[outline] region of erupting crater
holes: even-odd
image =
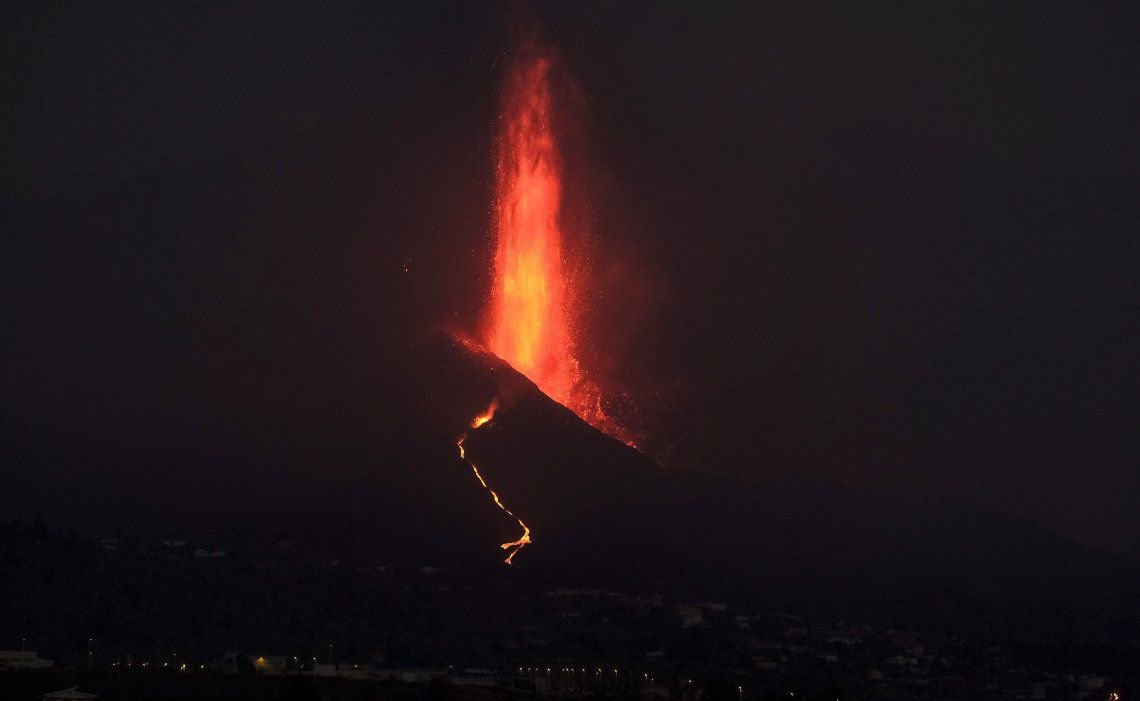
[[[525,43],[505,78],[495,152],[496,166],[494,221],[493,285],[483,321],[483,346],[534,383],[545,395],[565,406],[595,428],[635,448],[631,435],[604,411],[600,385],[583,374],[574,351],[581,329],[579,303],[584,297],[576,287],[575,277],[567,274],[565,241],[562,228],[563,166],[555,122],[557,65],[554,54],[532,40]],[[498,507],[517,521],[524,531],[519,539],[500,546],[509,552],[507,563],[531,540],[529,527],[505,506],[477,468],[464,454],[465,433],[458,441],[459,452]],[[491,419],[498,405],[493,401],[487,411],[475,418],[469,429],[476,430]]]

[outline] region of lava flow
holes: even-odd
[[[504,543],[499,547],[510,552],[504,562],[510,566],[515,555],[524,547],[531,542],[529,527],[509,509],[504,505],[495,491],[491,489],[475,464],[467,458],[463,444],[467,437],[466,432],[456,441],[459,455],[472,469],[473,473],[484,489],[489,492],[494,502],[502,511],[516,520],[523,530],[521,537],[515,541]],[[478,415],[472,420],[470,428],[476,430],[490,421],[493,417],[498,405],[497,400],[493,400],[486,410]]]

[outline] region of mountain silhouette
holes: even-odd
[[[1051,531],[953,498],[906,501],[840,483],[797,476],[765,482],[664,469],[637,451],[598,432],[497,358],[439,329],[465,326],[478,317],[488,281],[479,246],[490,187],[485,134],[457,133],[442,126],[403,140],[392,138],[408,115],[373,113],[215,163],[139,181],[95,201],[5,203],[0,278],[6,339],[0,423],[0,511],[9,516],[48,516],[61,526],[148,536],[175,531],[209,533],[221,539],[278,533],[315,540],[327,549],[367,547],[396,562],[502,569],[499,544],[518,537],[518,524],[497,509],[458,455],[456,440],[495,398],[499,412],[464,443],[469,455],[510,508],[532,528],[534,542],[518,555],[511,574],[545,583],[744,602],[764,607],[880,615],[1031,637],[1135,638],[1140,626],[1140,563],[1085,547]]]
[[[499,402],[495,417],[465,440],[466,452],[511,509],[531,527],[534,543],[517,556],[515,567],[565,585],[598,586],[692,598],[752,602],[782,608],[849,614],[855,611],[981,632],[1082,638],[1134,633],[1140,609],[1134,593],[1140,586],[1140,565],[1126,558],[1086,548],[1062,536],[956,498],[903,501],[853,487],[794,474],[771,482],[750,482],[660,468],[637,451],[598,432],[494,356],[468,342],[440,334],[417,344],[404,360],[404,400],[419,410],[408,417],[428,435],[454,433],[493,399]],[[517,536],[517,525],[503,517],[503,527],[485,539],[484,549]]]

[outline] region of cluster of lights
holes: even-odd
[[[574,683],[574,675],[580,673],[583,683],[588,672],[588,668],[562,667],[559,671],[564,675],[570,675],[570,683]],[[549,678],[552,668],[548,667],[517,667],[518,674],[540,674],[545,672]],[[647,672],[643,672],[641,676],[644,682],[644,687],[647,695],[652,694],[652,684],[656,679]],[[595,684],[600,684],[604,670],[600,668],[594,668]],[[620,682],[619,669],[612,668],[613,679],[615,686]],[[738,701],[742,701],[744,689],[743,685],[737,685]],[[635,673],[630,669],[628,678],[631,685]],[[686,679],[686,685],[690,687],[694,684],[694,679]],[[1110,701],[1118,701],[1118,698],[1110,698]],[[794,696],[794,692],[789,692],[789,695]]]
[[[554,668],[548,667],[521,667],[517,668],[519,674],[546,674],[548,678]],[[559,671],[564,675],[569,675],[572,683],[576,674],[582,674],[581,683],[584,683],[588,668],[562,667]],[[651,688],[654,678],[647,672],[643,672],[642,676],[647,694],[651,693]],[[126,668],[137,667],[144,669],[148,669],[150,665],[149,661],[138,663],[131,661],[128,655],[128,660],[125,664]],[[600,684],[604,670],[600,667],[593,670],[596,684]],[[186,672],[193,668],[187,662],[178,663],[177,671]],[[615,685],[620,683],[620,671],[617,667],[611,669]],[[263,667],[268,664],[265,656],[258,656],[255,661],[256,666]],[[1120,701],[1120,695],[1115,691],[1110,693],[1107,701]],[[737,686],[738,701],[742,701],[744,686]],[[299,667],[300,663],[300,657],[295,655],[290,658],[293,663]],[[124,666],[123,662],[113,662],[112,668]],[[162,662],[162,669],[170,668],[170,662]],[[694,680],[690,678],[685,682],[689,686],[693,686]],[[206,668],[205,664],[199,664],[198,669],[203,672]],[[629,676],[631,685],[634,674],[631,670]],[[789,697],[795,697],[794,691],[788,691]],[[312,662],[317,664],[317,657],[311,657]],[[353,669],[359,669],[359,664],[353,664]],[[175,653],[171,657],[178,657]]]
[[[591,671],[587,668],[563,667],[559,670],[564,676],[569,675],[571,684],[575,682],[575,675],[581,674],[581,684],[585,681],[586,675]],[[518,674],[551,673],[552,667],[517,667]],[[647,690],[655,679],[647,672],[643,672],[641,676],[644,680]],[[595,668],[593,671],[596,685],[601,683],[603,668]],[[611,670],[615,684],[619,683],[619,669],[613,667]],[[629,678],[632,682],[634,673],[630,671]],[[693,680],[689,679],[687,683],[692,686]]]
[[[152,665],[150,661],[135,662],[128,654],[126,662],[118,661],[111,663],[111,669],[117,669],[119,668],[128,669],[136,668],[141,669],[150,669]],[[165,661],[161,663],[161,669],[175,669],[180,672],[186,672],[194,668],[191,664],[184,662],[175,662]],[[206,666],[203,664],[198,664],[198,670],[205,670]],[[171,658],[177,658],[177,653],[172,653]],[[156,662],[153,667],[158,668],[158,663]]]

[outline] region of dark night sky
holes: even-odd
[[[592,360],[646,399],[675,464],[767,478],[794,469],[907,493],[955,491],[1099,544],[1140,555],[1140,469],[1136,404],[1137,310],[1137,43],[1126,3],[1094,7],[1044,3],[786,5],[586,2],[538,4],[535,10],[586,98],[580,163],[597,254],[599,344]],[[374,3],[293,9],[274,3],[195,7],[180,3],[108,5],[7,3],[3,18],[2,196],[8,201],[54,198],[91,202],[130,182],[199,167],[377,112],[401,116],[376,125],[385,138],[413,142],[446,132],[468,160],[489,162],[489,130],[508,37],[508,6],[489,3]],[[468,193],[439,193],[440,203],[472,201]],[[23,399],[14,394],[8,412],[19,415]],[[457,299],[449,304],[469,316],[471,305]],[[486,232],[469,236],[474,255]],[[35,307],[8,319],[37,316]]]

